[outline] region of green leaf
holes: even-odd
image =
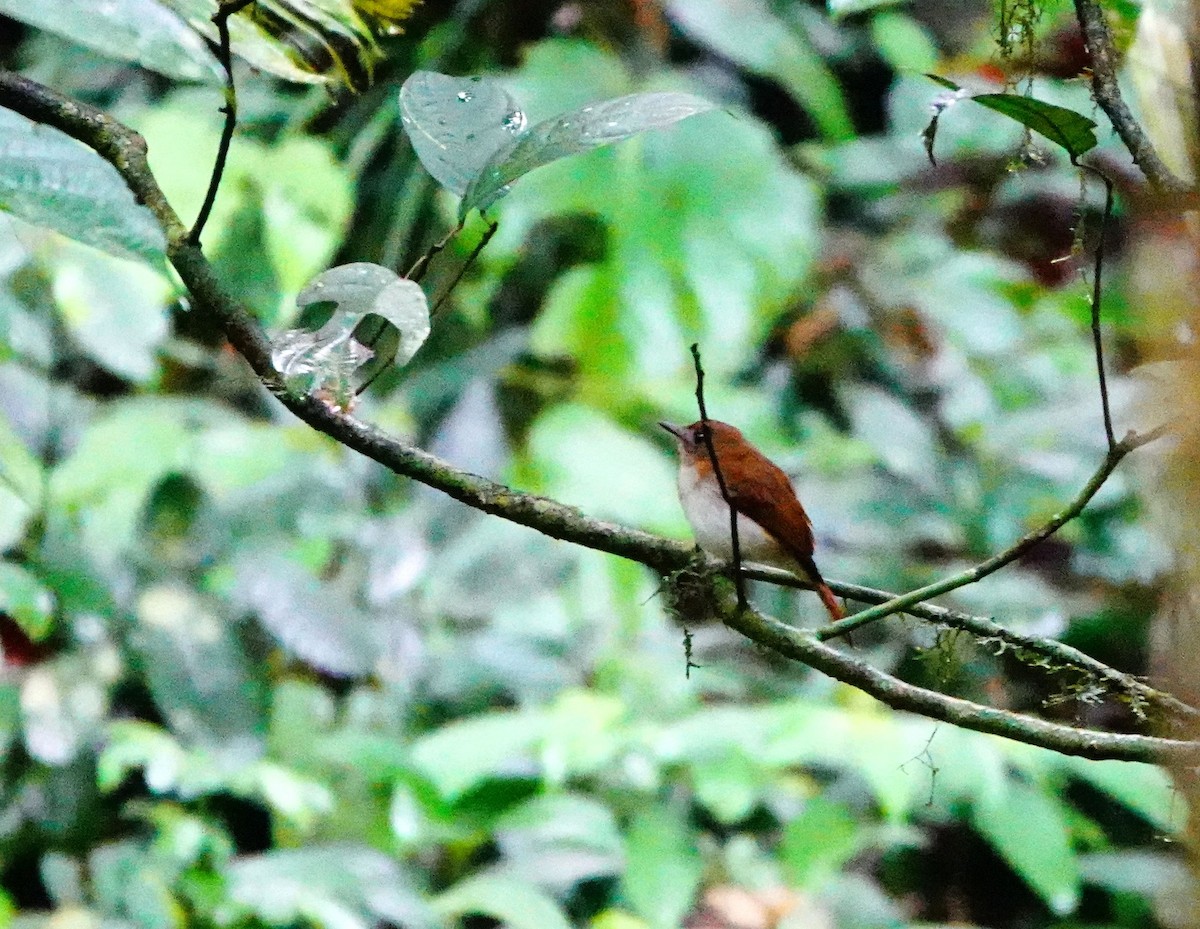
[[[175,13],[156,0],[108,0],[101,6],[90,0],[0,0],[0,13],[61,36],[113,58],[135,62],[149,69],[172,78],[213,83],[222,80],[222,70],[203,38]]]
[[[474,716],[448,725],[418,740],[413,746],[412,757],[414,762],[448,799],[454,798],[508,767],[528,766],[529,752],[541,735],[543,724],[540,714],[521,712],[496,712]]]
[[[1188,816],[1187,805],[1172,785],[1171,779],[1163,769],[1149,765],[1116,761],[1093,761],[1072,757],[1064,760],[1071,772],[1141,816],[1157,828],[1171,834],[1183,833]]]
[[[433,929],[435,917],[413,886],[409,877],[391,857],[364,845],[347,843],[272,850],[258,855],[242,855],[229,864],[227,871],[229,900],[248,909],[266,924],[276,926],[305,924],[351,929],[367,929],[385,923],[421,929]]]
[[[903,0],[827,0],[827,8],[831,16],[837,17],[851,15],[882,7],[899,5]]]
[[[1072,110],[1028,97],[1011,94],[983,94],[970,97],[974,102],[1003,114],[1045,137],[1066,150],[1073,161],[1097,145],[1097,139],[1093,130],[1097,124],[1092,120]]]
[[[673,807],[662,804],[646,806],[634,815],[626,840],[626,865],[621,884],[623,895],[633,910],[658,929],[681,926],[683,917],[692,907],[700,881],[702,866],[695,835],[684,815]]]
[[[741,822],[750,814],[759,801],[766,783],[763,769],[746,753],[732,748],[726,752],[699,759],[692,764],[692,777],[698,801],[721,823],[731,825]]]
[[[399,97],[402,124],[422,165],[445,189],[462,196],[495,153],[510,143],[526,126],[525,115],[498,82],[480,77],[455,77],[428,71],[416,71],[404,82]]]
[[[0,415],[0,550],[8,549],[21,539],[30,520],[41,506],[43,487],[43,469],[40,461],[31,454],[24,441],[11,426],[4,415]]]
[[[669,7],[672,19],[686,32],[723,56],[752,72],[778,81],[800,104],[828,141],[842,141],[854,138],[855,132],[847,99],[836,78],[810,40],[800,29],[785,22],[773,12],[767,0],[671,0]]]
[[[198,742],[214,747],[237,740],[254,741],[262,728],[263,712],[248,661],[227,618],[217,613],[213,604],[205,603],[195,592],[181,585],[161,584],[145,588],[136,603],[137,627],[131,638],[143,662],[145,680],[160,712],[170,721],[173,734],[190,744]]]
[[[839,804],[817,796],[807,800],[800,814],[786,824],[780,847],[781,860],[786,869],[789,884],[801,887],[813,887],[824,876],[837,870],[854,855],[860,844],[860,825],[848,809]]]
[[[528,883],[500,875],[479,875],[460,882],[432,901],[434,909],[445,917],[454,918],[474,914],[488,916],[513,929],[570,929],[570,923],[562,910],[554,900]]]
[[[714,108],[712,103],[690,94],[674,92],[633,94],[589,105],[575,111],[544,121],[517,135],[514,142],[494,154],[466,191],[459,209],[460,221],[472,209],[485,210],[504,194],[512,183],[534,169],[571,155],[617,143],[652,129],[662,128]]]
[[[18,565],[7,562],[0,562],[0,610],[12,617],[26,634],[34,641],[40,641],[48,634],[52,626],[54,599],[53,594],[28,570]]]
[[[109,257],[71,243],[62,243],[51,267],[53,292],[62,319],[83,350],[104,368],[128,380],[140,383],[150,380],[157,370],[157,353],[169,334],[167,303],[169,288],[163,277],[140,263]]]
[[[906,14],[894,11],[882,11],[871,18],[871,36],[882,57],[895,71],[913,71],[924,72],[937,65],[939,57],[938,49],[925,26]]]
[[[1038,894],[1052,912],[1062,915],[1072,912],[1079,903],[1081,881],[1078,862],[1071,844],[1063,809],[1059,800],[1024,780],[1010,779],[1006,790],[996,796],[984,799],[973,806],[971,819],[974,826],[1034,892]]]
[[[373,351],[357,340],[355,330],[368,315],[379,316],[399,329],[400,339],[394,362],[398,367],[406,364],[429,336],[430,316],[426,297],[419,285],[381,266],[362,261],[336,267],[319,275],[297,296],[297,304],[302,307],[319,302],[331,302],[337,306],[329,320],[318,330],[295,329],[286,331],[273,340],[272,362],[293,390],[330,396],[345,409],[355,395],[349,380],[360,365],[373,356]]]
[[[148,208],[138,204],[122,178],[110,164],[85,146],[55,129],[32,122],[5,109],[0,109],[0,208],[32,224],[48,228],[119,257],[135,258],[160,265],[165,255],[165,236]]]

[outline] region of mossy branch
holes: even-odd
[[[695,552],[685,544],[588,517],[577,510],[553,500],[520,492],[457,468],[312,397],[289,392],[272,366],[269,340],[253,317],[223,289],[211,266],[162,193],[148,166],[144,140],[135,132],[105,114],[13,73],[0,72],[0,104],[30,119],[56,128],[97,152],[117,169],[137,199],[151,210],[167,236],[167,257],[194,299],[195,309],[218,324],[264,385],[278,400],[306,424],[397,473],[424,483],[476,509],[534,529],[549,536],[640,562],[665,575],[692,564]],[[866,692],[890,707],[1069,754],[1092,758],[1178,764],[1200,764],[1200,742],[1080,729],[1021,714],[1000,710],[908,684],[820,641],[813,633],[799,630],[738,604],[715,587],[713,595],[718,614],[727,625],[755,642]],[[830,581],[835,592],[848,597],[893,599],[890,594]],[[950,612],[912,602],[905,610],[919,616],[943,617]]]

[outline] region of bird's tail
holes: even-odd
[[[845,610],[841,604],[836,598],[832,590],[823,581],[816,584],[816,591],[834,621],[840,620],[845,617]]]

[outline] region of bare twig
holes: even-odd
[[[1101,283],[1108,225],[1113,208],[1114,186],[1112,180],[1103,172],[1091,166],[1076,162],[1079,168],[1099,178],[1105,186],[1105,201],[1094,259],[1091,302],[1091,327],[1106,438],[1109,453],[1117,446],[1112,420],[1105,367],[1101,327],[1102,309],[1102,288]]]
[[[703,388],[704,374],[702,367],[698,343],[693,343],[690,348],[693,357],[696,379],[696,387],[695,392],[702,425],[701,436],[704,442],[723,499],[729,511],[733,577],[739,606],[744,607],[748,604],[743,574],[737,515],[715,449],[705,403]]]
[[[290,393],[272,366],[270,343],[253,317],[223,289],[212,267],[164,197],[146,163],[144,141],[136,133],[105,114],[19,76],[0,71],[0,104],[33,120],[58,128],[96,151],[118,170],[138,200],[148,206],[166,233],[168,258],[193,297],[195,307],[218,324],[267,389],[298,418],[341,444],[376,461],[396,473],[420,481],[476,509],[530,527],[549,536],[633,560],[666,574],[691,565],[695,554],[689,545],[588,517],[556,501],[518,491],[453,467],[419,448],[405,444],[314,397]],[[1157,763],[1200,763],[1200,742],[1111,733],[1075,728],[975,704],[902,682],[800,631],[730,603],[720,614],[727,624],[754,641],[860,689],[892,707],[1069,754]],[[850,586],[830,582],[837,592],[854,595]]]
[[[824,641],[841,635],[901,611],[914,604],[976,582],[1021,557],[1068,522],[1078,516],[1124,457],[1131,451],[1161,436],[1167,427],[1160,427],[1142,435],[1131,432],[1109,450],[1103,462],[1077,496],[1063,509],[1042,526],[1026,535],[1008,548],[969,569],[823,627],[817,631],[818,638]]]
[[[1123,99],[1116,76],[1116,53],[1103,10],[1098,0],[1074,0],[1075,10],[1091,60],[1093,91],[1096,102],[1103,109],[1134,160],[1152,186],[1161,194],[1178,194],[1190,192],[1191,188],[1168,168]]]
[[[445,249],[451,240],[462,231],[464,224],[460,223],[453,228],[440,240],[432,245],[413,265],[405,275],[407,279],[417,282],[421,280],[427,271],[430,263],[435,256]]]
[[[226,0],[219,2],[218,9],[212,20],[218,31],[217,57],[225,72],[225,102],[219,111],[226,115],[216,157],[205,198],[190,234],[191,241],[198,246],[201,235],[213,208],[228,157],[237,120],[237,108],[236,87],[233,74],[231,55],[231,42],[228,23],[230,17],[250,5],[255,0]]]
[[[487,228],[480,239],[443,293],[434,304],[431,310],[431,316],[435,316],[448,298],[461,281],[471,266],[490,241],[498,229],[498,222],[490,220]]]

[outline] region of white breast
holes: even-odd
[[[678,485],[680,500],[698,545],[705,551],[719,558],[732,560],[732,551],[729,508],[722,497],[716,481],[712,479],[701,480],[696,469],[686,462],[679,470]],[[739,545],[743,559],[792,569],[794,565],[757,523],[740,514],[738,518]]]

